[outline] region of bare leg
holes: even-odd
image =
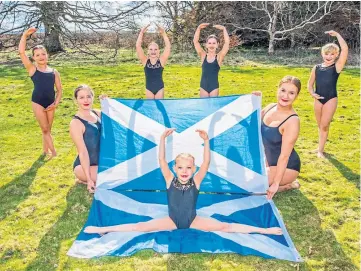
[[[87,184],[87,181],[86,176],[83,169],[81,165],[79,165],[74,168],[74,173],[77,179],[78,179],[80,183]],[[90,175],[92,180],[96,183],[97,176],[98,166],[90,166]]]
[[[323,105],[321,119],[319,128],[320,132],[319,148],[318,157],[323,158],[324,158],[324,153],[323,155],[325,145],[327,140],[329,129],[329,127],[337,107],[337,98],[333,98]]]
[[[51,131],[52,127],[55,114],[55,110],[50,110],[52,111],[46,111],[48,121],[49,125],[50,135],[51,140],[53,143],[53,137],[52,139]],[[54,152],[49,148],[52,152],[52,156],[55,157],[57,155],[54,146],[53,149],[54,147]]]
[[[131,232],[129,231],[143,232],[158,231],[175,230],[176,226],[172,220],[168,216],[163,218],[157,219],[153,219],[146,222],[133,223],[113,226],[105,227],[101,227],[89,226],[84,229],[85,234],[86,233],[93,233],[104,234],[110,232]]]
[[[213,90],[209,93],[210,98],[211,97],[215,97],[219,96],[219,89],[215,89]]]
[[[51,136],[50,129],[51,129],[49,123],[47,116],[47,112],[45,112],[43,107],[40,105],[33,102],[32,103],[32,108],[35,116],[38,122],[42,132],[43,141],[45,144],[43,143],[43,147],[49,148],[51,151],[53,156],[57,154],[56,153]]]
[[[299,172],[296,171],[291,169],[286,168],[286,170],[282,179],[279,187],[278,192],[281,192],[286,191],[292,189],[299,189],[300,185],[297,179]],[[268,178],[269,182],[269,186],[272,185],[277,168],[276,166],[271,166],[273,167],[267,167]]]
[[[155,99],[164,99],[164,88],[160,90],[156,93],[156,94],[154,98]]]
[[[267,228],[263,228],[251,226],[246,225],[237,223],[227,223],[221,222],[215,219],[198,216],[196,216],[190,227],[191,228],[198,229],[204,231],[219,231],[226,232],[249,233],[254,233],[271,234],[282,235],[282,231],[280,227]]]
[[[314,99],[314,111],[317,124],[318,128],[319,139],[320,141],[320,127],[322,111],[323,104],[318,100],[316,99]],[[318,153],[319,147],[315,150],[311,152],[315,153]]]
[[[150,91],[146,89],[146,98],[149,99],[155,99],[155,95]]]
[[[209,93],[208,92],[201,88],[200,89],[200,97],[202,98],[206,97],[210,97]]]

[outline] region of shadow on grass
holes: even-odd
[[[15,178],[7,184],[0,188],[0,220],[3,220],[5,217],[13,212],[21,202],[25,200],[31,193],[29,188],[36,176],[38,169],[46,163],[45,157],[42,155],[40,155],[37,160],[33,163],[29,169],[21,175]]]
[[[78,184],[70,189],[66,197],[67,205],[66,209],[63,214],[44,236],[41,240],[37,250],[37,256],[28,266],[26,270],[46,270],[48,271],[57,269],[59,258],[59,252],[62,242],[76,236],[85,223],[92,200],[92,196],[88,194],[84,185]]]
[[[360,175],[356,173],[353,172],[350,168],[346,166],[335,158],[333,155],[329,154],[325,154],[326,157],[337,169],[347,180],[355,184],[355,185],[359,190],[360,188]]]

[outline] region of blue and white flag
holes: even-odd
[[[289,236],[277,209],[272,201],[268,201],[264,195],[253,195],[259,193],[265,193],[268,187],[263,148],[260,132],[260,97],[253,95],[244,95],[201,99],[134,100],[126,99],[107,99],[102,101],[102,131],[97,186],[89,216],[85,226],[107,226],[148,221],[152,219],[168,216],[166,185],[159,166],[158,157],[160,138],[166,128],[177,129],[166,141],[166,158],[172,170],[175,157],[180,153],[191,153],[195,158],[195,163],[198,168],[203,162],[203,141],[194,130],[198,129],[207,130],[210,139],[211,161],[208,172],[200,187],[200,192],[197,203],[197,215],[212,217],[222,222],[237,223],[266,228],[271,227],[281,227],[284,234],[279,236],[273,235],[209,232],[191,229],[168,231],[146,232],[119,232],[109,233],[103,236],[81,232],[67,255],[82,258],[90,258],[108,255],[119,256],[129,256],[142,249],[151,249],[163,253],[197,253],[201,252],[214,253],[238,253],[244,255],[255,255],[267,258],[274,258],[298,262],[302,261]]]

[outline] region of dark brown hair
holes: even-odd
[[[219,40],[216,35],[212,34],[213,35],[209,35],[206,40],[207,43],[208,41],[208,40],[212,38],[216,39],[217,43],[219,43]]]
[[[77,99],[78,95],[78,92],[81,90],[85,89],[89,91],[90,91],[92,97],[94,97],[94,93],[92,89],[87,85],[86,84],[82,84],[80,85],[75,89],[74,94],[75,99]]]
[[[298,91],[297,93],[298,95],[301,89],[301,82],[297,77],[288,75],[284,77],[283,77],[280,82],[279,84],[279,88],[283,83],[291,83],[293,84],[297,87]]]
[[[35,50],[40,49],[45,50],[46,54],[47,52],[46,48],[42,45],[37,45],[33,47],[32,50],[32,56],[34,56],[34,54]]]

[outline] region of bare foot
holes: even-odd
[[[282,229],[279,227],[272,227],[270,228],[266,228],[264,234],[280,235],[284,234],[282,233]]]
[[[283,192],[288,190],[299,189],[301,185],[300,184],[297,179],[296,181],[295,179],[295,181],[289,184],[281,186],[279,186],[278,192]]]
[[[317,157],[320,158],[324,159],[325,157],[324,153],[319,151],[317,153]]]
[[[308,152],[310,153],[318,153],[319,149],[318,151],[318,148],[310,151]]]
[[[106,233],[101,227],[91,226],[87,226],[84,230],[85,233],[95,233],[102,234]]]
[[[79,179],[76,177],[75,178],[75,183],[80,184],[87,184],[87,182],[85,181],[83,181]]]

